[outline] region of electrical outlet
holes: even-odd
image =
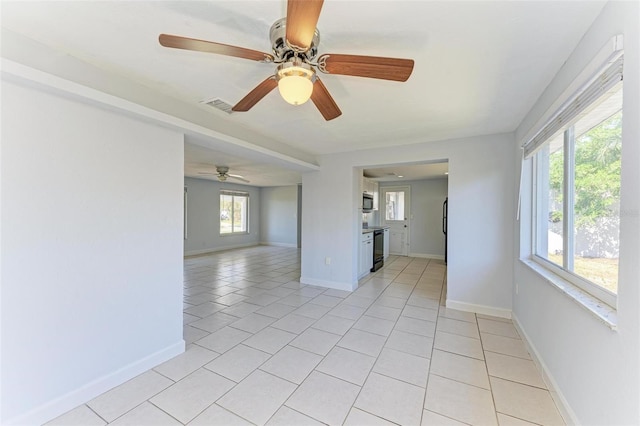
[[[330,265],[331,263],[331,258],[329,257],[325,257],[325,265]]]

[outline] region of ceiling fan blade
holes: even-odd
[[[237,175],[229,174],[227,176],[232,179],[238,180],[246,183],[250,183],[250,181],[241,176]]]
[[[218,54],[263,62],[273,62],[274,58],[272,55],[255,50],[208,41],[166,34],[160,34],[159,41],[162,46],[167,47],[194,51],[198,51]]]
[[[286,41],[294,50],[303,52],[308,50],[311,44],[324,0],[288,0],[287,9],[286,34]]]
[[[347,75],[405,82],[408,79],[412,72],[414,65],[414,61],[410,59],[389,58],[368,56],[337,54],[323,54],[318,59],[318,69],[325,73]]]
[[[232,111],[237,112],[245,112],[249,110],[277,86],[275,76],[271,75],[262,82],[234,106],[233,105]]]
[[[326,88],[319,78],[316,78],[312,92],[311,99],[325,119],[327,121],[331,120],[340,116],[342,113]]]

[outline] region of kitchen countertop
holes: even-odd
[[[376,230],[384,229],[388,229],[391,227],[389,226],[370,226],[367,228],[363,228],[362,231],[363,234],[368,233],[370,233]]]

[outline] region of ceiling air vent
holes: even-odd
[[[214,98],[214,99],[203,101],[201,102],[203,103],[217,109],[222,111],[228,114],[232,114],[232,105],[218,98]]]

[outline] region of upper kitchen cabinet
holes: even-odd
[[[362,192],[373,195],[373,210],[378,210],[379,201],[378,203],[379,195],[379,186],[378,182],[364,177],[361,177],[361,184]]]
[[[372,186],[371,190],[372,188],[374,198],[373,205],[374,210],[378,211],[379,201],[379,183],[376,181],[371,180]]]

